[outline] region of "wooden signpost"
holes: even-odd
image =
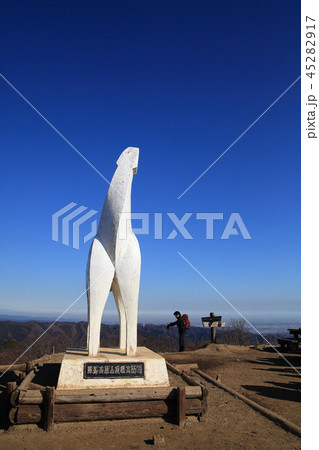
[[[209,317],[202,317],[202,323],[204,327],[208,327],[211,328],[211,341],[212,343],[216,343],[216,328],[221,327],[225,327],[226,323],[221,321],[222,317],[223,316],[217,316],[212,312],[211,312]]]

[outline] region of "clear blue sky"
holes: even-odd
[[[94,1],[8,1],[1,2],[0,21],[1,73],[110,181],[119,155],[128,146],[140,147],[139,169],[133,184],[132,210],[136,212],[174,212],[180,217],[187,212],[223,212],[225,219],[216,222],[214,240],[205,240],[204,223],[191,217],[188,228],[195,239],[154,240],[154,234],[139,237],[142,256],[142,268],[139,309],[141,318],[151,322],[171,320],[174,309],[188,312],[194,323],[211,311],[229,318],[238,316],[178,255],[178,250],[231,302],[250,320],[299,317],[300,293],[300,80],[178,201],[178,196],[300,75],[300,1]],[[109,185],[22,100],[4,80],[0,79],[1,113],[1,248],[1,292],[0,309],[59,314],[85,290],[85,268],[90,242],[76,250],[51,240],[51,215],[71,201],[100,211]],[[253,239],[245,241],[240,234],[221,241],[222,232],[232,211],[240,214]],[[86,299],[84,295],[71,310],[74,314],[86,310]],[[164,238],[175,228],[166,216],[164,224]],[[113,300],[110,296],[105,312],[114,313]]]

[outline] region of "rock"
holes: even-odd
[[[153,442],[154,446],[162,447],[165,446],[165,440],[164,436],[160,435],[154,435],[153,438]]]

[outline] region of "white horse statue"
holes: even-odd
[[[88,258],[86,279],[87,285],[88,317],[88,354],[95,357],[99,351],[100,341],[100,334],[102,315],[109,293],[112,289],[119,315],[120,329],[120,340],[119,345],[121,349],[126,349],[126,355],[131,356],[136,355],[137,339],[137,316],[141,259],[139,244],[132,230],[131,221],[131,189],[133,177],[137,172],[139,152],[138,148],[128,147],[120,156],[117,162],[117,167],[108,190],[101,215],[97,234],[92,243]]]

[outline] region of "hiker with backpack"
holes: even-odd
[[[171,326],[175,326],[175,324],[178,328],[179,336],[179,351],[181,352],[185,351],[185,335],[186,331],[190,328],[190,323],[187,314],[183,314],[183,317],[179,311],[175,311],[174,314],[176,321],[167,324],[167,329]]]

